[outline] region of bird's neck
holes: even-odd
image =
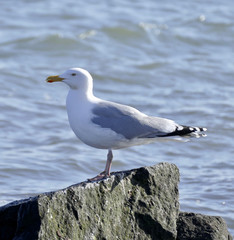
[[[96,98],[93,94],[93,93],[92,89],[87,89],[85,92],[83,88],[82,90],[80,89],[70,89],[67,97],[68,98],[73,101],[76,102],[81,102],[79,103],[86,102],[93,102]]]

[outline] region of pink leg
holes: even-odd
[[[91,181],[95,181],[105,179],[105,178],[110,176],[110,173],[111,165],[113,157],[112,150],[110,149],[109,148],[107,156],[107,160],[105,170],[95,177],[87,180]]]
[[[110,150],[108,150],[107,159],[105,170],[104,172],[106,176],[110,176],[110,172],[113,156],[112,151]]]

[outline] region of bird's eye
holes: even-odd
[[[73,73],[70,75],[75,76],[76,76],[76,73]]]

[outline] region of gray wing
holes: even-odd
[[[170,133],[174,132],[178,126],[174,121],[167,119],[147,116],[142,114],[137,110],[133,108],[128,106],[106,101],[107,102],[102,102],[95,106],[92,111],[94,115],[91,121],[96,124],[103,128],[108,128],[114,131],[119,134],[123,135],[126,139],[141,138],[152,138],[165,136]]]

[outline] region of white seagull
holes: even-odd
[[[193,136],[197,137],[205,135],[201,132],[208,130],[206,128],[194,127],[180,125],[171,120],[157,117],[149,116],[132,107],[108,101],[98,98],[93,95],[93,79],[89,72],[80,68],[71,68],[60,75],[50,76],[45,80],[50,83],[63,81],[65,83],[70,87],[66,101],[67,112],[70,126],[75,134],[81,141],[90,146],[101,149],[108,149],[107,160],[105,170],[95,177],[89,180],[93,181],[100,180],[110,176],[110,170],[113,157],[112,150],[117,149],[154,142],[158,138],[174,136]]]

